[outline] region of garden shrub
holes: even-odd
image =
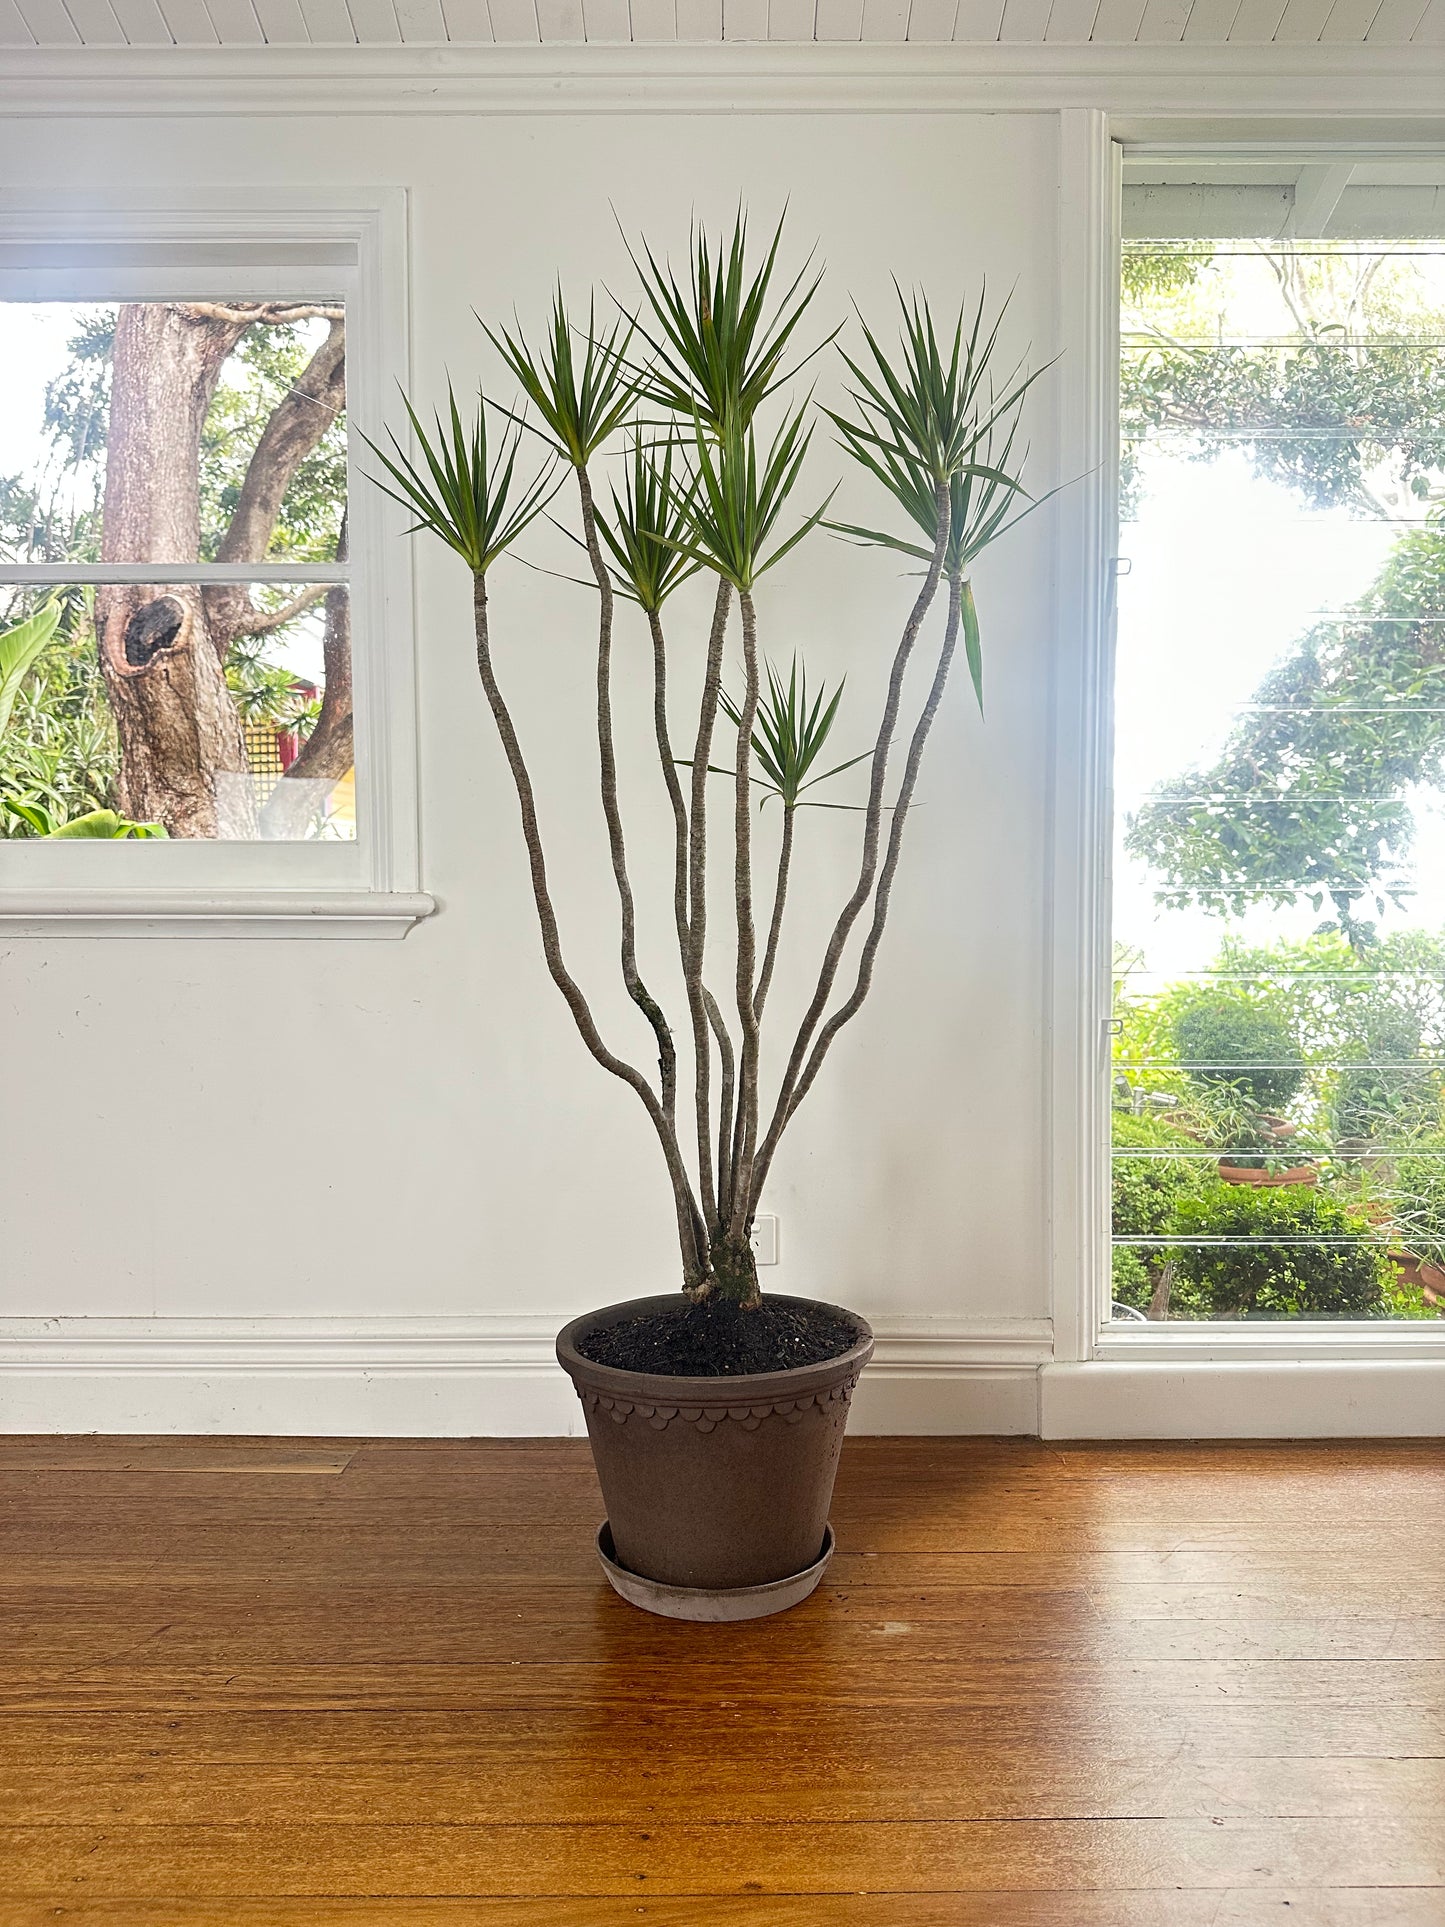
[[[1174,1019],[1174,1039],[1178,1055],[1192,1080],[1206,1089],[1228,1087],[1262,1113],[1281,1112],[1300,1090],[1307,1072],[1298,1042],[1284,1017],[1262,1004],[1226,990],[1216,989],[1197,992],[1180,1005]]]
[[[1177,1251],[1180,1284],[1194,1288],[1171,1307],[1171,1314],[1222,1319],[1364,1319],[1390,1316],[1389,1292],[1395,1277],[1371,1220],[1358,1209],[1318,1186],[1257,1187],[1212,1181],[1177,1201],[1172,1216],[1175,1236],[1243,1240],[1278,1238],[1280,1243],[1189,1246]],[[1309,1239],[1359,1241],[1302,1245],[1291,1241]],[[1204,1310],[1187,1308],[1196,1295]]]
[[[1181,1198],[1198,1192],[1211,1176],[1208,1161],[1183,1157],[1114,1158],[1112,1162],[1112,1203],[1114,1233],[1133,1236],[1166,1235],[1172,1232],[1176,1206]],[[1147,1311],[1161,1266],[1170,1255],[1170,1247],[1116,1246],[1113,1251],[1113,1300]],[[1113,1142],[1115,1150],[1180,1148],[1179,1128],[1157,1117],[1113,1113]]]

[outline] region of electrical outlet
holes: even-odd
[[[758,1214],[754,1220],[750,1240],[756,1262],[759,1266],[777,1264],[779,1260],[779,1229],[777,1216],[773,1214]]]

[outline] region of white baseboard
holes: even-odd
[[[1094,1360],[1085,1364],[1049,1364],[1039,1374],[1040,1433],[1050,1439],[1155,1439],[1427,1437],[1445,1434],[1445,1358],[1216,1359],[1192,1361]]]
[[[584,1431],[578,1402],[552,1351],[561,1316],[352,1320],[0,1320],[0,1433],[198,1433],[384,1437],[569,1436]],[[876,1355],[858,1390],[852,1428],[859,1433],[953,1434],[1038,1432],[1038,1368],[1052,1353],[1048,1320],[957,1322],[913,1318],[878,1322]]]

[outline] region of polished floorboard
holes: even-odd
[[[0,1440],[0,1927],[910,1927],[1445,1927],[1445,1442],[1054,1446],[1030,1440],[864,1438],[848,1442],[833,1514],[840,1549],[821,1591],[795,1612],[746,1626],[685,1626],[639,1614],[605,1589],[590,1545],[601,1507],[584,1442],[12,1438]]]

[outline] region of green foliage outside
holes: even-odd
[[[0,839],[48,835],[94,811],[116,811],[120,750],[97,660],[91,589],[61,591],[59,628],[19,681],[9,728],[0,728]],[[0,477],[0,558],[21,563],[97,562],[116,310],[98,309],[79,312],[64,369],[49,383],[43,403],[53,469],[43,487],[22,476]],[[298,326],[250,329],[228,362],[208,413],[201,443],[201,560],[212,560],[236,505],[250,457],[270,416],[305,369],[311,352]],[[346,495],[345,420],[340,415],[290,480],[269,549],[268,560],[329,561],[337,557]],[[239,640],[226,659],[226,680],[244,722],[262,720],[307,733],[320,705],[297,697],[294,674],[275,655],[285,628]],[[0,589],[0,631],[31,616],[52,592]],[[280,606],[286,592],[257,588],[253,597],[259,607]]]
[[[1242,714],[1217,760],[1164,782],[1127,826],[1125,846],[1160,878],[1160,900],[1238,914],[1259,903],[1330,908],[1333,925],[1362,953],[1375,937],[1370,915],[1407,901],[1414,818],[1404,794],[1412,784],[1445,784],[1445,508],[1445,363],[1435,346],[1445,333],[1445,302],[1405,247],[1373,255],[1357,246],[1311,243],[1305,250],[1205,244],[1132,248],[1125,257],[1122,410],[1126,512],[1143,483],[1143,454],[1156,443],[1196,461],[1212,460],[1224,446],[1241,451],[1257,477],[1288,487],[1306,507],[1343,509],[1363,519],[1410,520],[1373,585],[1342,618],[1310,627],[1258,685],[1255,710]],[[1279,341],[1232,342],[1231,301],[1266,262],[1290,322]]]
[[[1225,1087],[1239,1094],[1259,1112],[1281,1112],[1297,1094],[1305,1078],[1303,1057],[1287,1018],[1266,1004],[1225,990],[1203,989],[1179,999],[1173,1013],[1174,1046],[1191,1080],[1211,1094]]]
[[[1113,1145],[1113,1206],[1115,1235],[1138,1239],[1285,1235],[1323,1237],[1332,1211],[1350,1220],[1342,1236],[1362,1238],[1371,1256],[1356,1272],[1322,1249],[1293,1249],[1276,1288],[1265,1289],[1260,1277],[1285,1249],[1211,1250],[1200,1263],[1181,1249],[1144,1243],[1114,1247],[1115,1301],[1147,1311],[1166,1265],[1170,1266],[1169,1318],[1384,1316],[1433,1318],[1436,1309],[1383,1260],[1392,1249],[1445,1265],[1445,939],[1423,931],[1399,932],[1362,960],[1337,930],[1258,947],[1225,938],[1212,966],[1231,977],[1206,989],[1191,980],[1142,996],[1130,986],[1130,957],[1124,955],[1116,982]],[[1231,1164],[1278,1172],[1310,1164],[1315,1184],[1256,1186],[1220,1182],[1215,1161],[1226,1152]],[[1362,1312],[1330,1311],[1330,1303],[1364,1303],[1370,1278],[1380,1285],[1379,1308]],[[1281,1117],[1291,1126],[1287,1137],[1275,1135]]]
[[[1391,1316],[1389,1290],[1394,1274],[1368,1216],[1342,1198],[1319,1186],[1257,1187],[1215,1181],[1179,1200],[1172,1217],[1178,1236],[1235,1241],[1226,1248],[1200,1244],[1178,1248],[1178,1275],[1191,1308],[1171,1300],[1173,1316],[1198,1317],[1194,1304],[1207,1303],[1207,1315],[1217,1319],[1367,1319]]]

